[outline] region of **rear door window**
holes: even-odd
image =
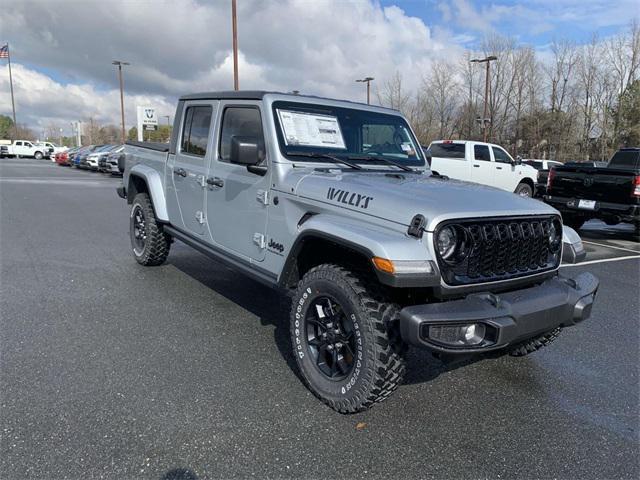
[[[488,146],[484,145],[475,145],[474,148],[474,156],[475,160],[484,161],[491,161],[490,152]]]
[[[459,159],[465,159],[465,143],[433,143],[430,147],[430,152],[432,157],[444,158]]]

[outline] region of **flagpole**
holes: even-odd
[[[17,138],[17,127],[15,107],[14,95],[11,66],[10,55],[9,43],[7,41],[7,55],[9,72],[10,86],[12,106],[13,117],[14,129],[14,140],[18,139]]]

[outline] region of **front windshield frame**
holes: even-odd
[[[306,154],[312,154],[327,155],[345,159],[363,166],[383,167],[387,170],[394,167],[384,163],[384,158],[409,167],[426,167],[426,161],[421,146],[406,120],[400,114],[386,113],[362,108],[279,100],[273,102],[271,107],[279,149],[282,156],[292,162],[327,163],[321,158],[310,158],[294,155],[293,152],[302,152]],[[343,137],[347,146],[350,142],[345,138],[343,118],[349,115],[371,115],[379,118],[371,118],[369,121],[378,120],[377,125],[395,125],[403,128],[406,135],[411,142],[415,153],[415,158],[407,157],[400,157],[395,154],[375,154],[364,151],[356,151],[352,148],[343,149],[339,148],[313,146],[287,145],[284,139],[283,130],[277,110],[298,111],[305,113],[334,116],[338,118]],[[371,160],[366,157],[380,157],[380,161]],[[390,123],[385,123],[385,119]],[[360,159],[356,157],[365,157]]]

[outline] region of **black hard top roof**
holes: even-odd
[[[346,102],[356,105],[361,105],[369,107],[382,108],[389,110],[397,111],[397,110],[375,105],[368,105],[360,102],[356,102],[349,100],[330,98],[312,95],[308,95],[296,93],[271,91],[254,90],[238,91],[219,91],[195,93],[181,96],[179,101],[194,100],[223,100],[227,99],[238,100],[262,100],[265,95],[269,94],[273,94],[289,96],[293,98],[310,98],[335,101]]]
[[[226,91],[206,92],[183,95],[179,100],[193,100],[216,99],[236,99],[261,100],[267,93],[280,93],[278,92],[272,92],[255,90],[248,90],[244,91],[240,90],[241,91]]]

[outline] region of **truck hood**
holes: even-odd
[[[294,189],[296,195],[330,204],[405,225],[409,225],[412,218],[417,214],[423,214],[427,220],[427,231],[433,231],[437,224],[446,219],[509,216],[559,214],[556,210],[540,201],[521,197],[512,193],[478,184],[430,176],[428,172],[423,175],[407,173],[314,171],[301,177]]]

